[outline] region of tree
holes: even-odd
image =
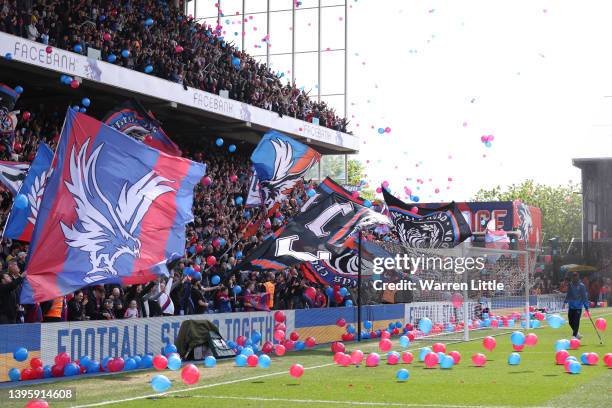
[[[561,242],[569,242],[573,237],[580,238],[582,221],[582,196],[580,192],[580,186],[576,184],[553,186],[538,184],[531,179],[518,184],[514,184],[503,189],[499,186],[488,190],[480,189],[473,198],[477,201],[506,201],[519,200],[526,204],[540,208],[542,213],[542,227],[543,241],[559,236]]]

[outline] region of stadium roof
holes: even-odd
[[[598,158],[578,158],[572,159],[572,164],[576,167],[583,169],[585,166],[597,164],[612,164],[612,157],[602,157]]]
[[[286,116],[282,117],[274,112],[269,111],[149,75],[94,59],[68,51],[55,48],[50,55],[45,52],[45,45],[0,32],[0,55],[13,54],[12,60],[0,59],[0,81],[14,86],[18,84],[27,89],[27,99],[35,97],[43,104],[54,104],[66,102],[66,106],[80,103],[80,99],[86,95],[93,101],[88,113],[101,119],[107,111],[130,97],[137,97],[148,108],[153,111],[171,137],[181,139],[221,137],[255,145],[265,132],[272,129],[285,133],[312,146],[322,154],[349,154],[358,152],[359,142],[358,137]],[[60,74],[70,75],[82,83],[77,91],[59,83]]]

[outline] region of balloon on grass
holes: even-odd
[[[554,315],[549,315],[546,319],[547,323],[551,328],[556,329],[560,328],[563,325],[564,321],[562,317],[557,314],[552,314]]]
[[[429,352],[431,353],[426,354],[424,358],[424,362],[426,367],[428,368],[432,368],[439,363],[439,355],[433,352]]]
[[[555,360],[557,365],[563,365],[567,357],[569,357],[569,353],[565,350],[561,350],[555,353]]]
[[[392,347],[392,343],[389,339],[385,338],[379,342],[379,349],[384,352],[388,352]]]
[[[187,364],[181,371],[181,378],[184,384],[188,385],[192,385],[198,382],[200,378],[200,373],[197,367],[193,364]]]
[[[410,343],[408,336],[404,335],[400,337],[399,342],[400,346],[404,348],[405,348],[409,347]]]
[[[293,364],[290,368],[289,372],[292,377],[297,378],[301,377],[303,375],[304,371],[304,369],[302,365],[298,364]]]
[[[566,339],[560,339],[555,342],[555,351],[557,351],[566,350],[570,348],[570,341]]]
[[[573,350],[575,350],[579,348],[580,346],[580,340],[576,338],[572,338],[570,341],[569,348]]]
[[[414,356],[411,352],[407,351],[403,351],[405,352],[402,352],[401,357],[403,363],[409,364],[414,360]]]
[[[522,346],[525,342],[525,337],[524,333],[517,331],[516,331],[511,334],[511,343],[514,345],[518,346]]]
[[[245,366],[247,363],[247,356],[246,356],[242,354],[238,354],[235,358],[235,362],[236,366],[241,367]]]
[[[433,351],[428,347],[424,347],[420,349],[419,356],[419,361],[423,361],[425,360],[425,356],[431,352]]]
[[[612,368],[612,353],[608,353],[604,355],[603,361],[605,365],[609,368]]]
[[[475,366],[480,367],[484,366],[486,363],[486,357],[484,354],[480,353],[477,353],[472,356],[472,361]]]
[[[259,359],[257,355],[253,354],[252,354],[247,357],[247,365],[251,367],[253,367],[257,366],[258,362]]]
[[[258,365],[262,368],[269,368],[271,361],[270,357],[266,354],[262,354],[258,359]]]
[[[494,337],[488,336],[483,339],[483,345],[486,350],[491,351],[496,347],[496,341]]]
[[[580,373],[582,368],[581,364],[576,361],[572,361],[569,365],[569,372],[572,374],[578,374]]]
[[[27,408],[48,408],[49,404],[45,400],[41,399],[35,399],[27,402],[25,406]]]
[[[204,361],[204,363],[205,367],[210,368],[215,367],[216,365],[216,358],[213,356],[207,356]]]
[[[529,333],[525,336],[525,340],[524,344],[528,346],[533,346],[537,344],[538,338],[536,334],[534,333]]]
[[[395,365],[399,362],[400,358],[400,354],[396,352],[392,351],[387,354],[387,364],[391,365]]]
[[[460,362],[461,358],[461,354],[457,351],[452,351],[448,354],[453,358],[455,364],[457,364]]]
[[[159,374],[153,377],[151,381],[151,385],[154,391],[160,393],[167,391],[171,386],[171,382],[166,376]]]
[[[419,319],[418,329],[421,331],[425,334],[428,334],[431,330],[433,326],[433,325],[430,319],[426,317]]]
[[[279,344],[277,344],[274,350],[276,355],[278,356],[282,356],[286,353],[286,349],[283,345]]]
[[[521,357],[519,353],[514,352],[510,354],[508,358],[508,364],[511,365],[517,365],[520,363]]]
[[[366,357],[366,366],[369,367],[374,367],[378,366],[380,359],[380,355],[379,357],[378,353],[369,353]]]
[[[351,363],[355,365],[359,364],[363,361],[364,357],[364,353],[360,350],[355,350],[351,353],[350,358],[351,356]]]
[[[397,371],[396,376],[397,380],[402,382],[407,380],[409,377],[409,371],[405,369],[401,369]]]
[[[595,320],[595,327],[600,331],[605,331],[607,326],[607,322],[606,319],[602,318],[599,318]]]
[[[452,368],[453,365],[455,365],[455,361],[453,357],[449,355],[444,355],[440,360],[440,367],[443,369],[448,369]]]
[[[599,357],[597,353],[593,352],[587,354],[586,359],[588,363],[588,365],[595,365],[598,363],[599,359]]]

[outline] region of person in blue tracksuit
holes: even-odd
[[[573,272],[570,283],[569,283],[564,304],[568,304],[568,322],[573,331],[573,337],[580,339],[582,337],[579,332],[580,320],[583,306],[588,312],[589,308],[589,304],[586,287],[584,285],[580,280],[577,272]]]

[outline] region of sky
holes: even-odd
[[[366,166],[366,180],[374,187],[387,180],[392,191],[406,199],[405,187],[423,201],[469,200],[479,189],[506,185],[532,179],[539,183],[554,185],[580,181],[580,171],[572,165],[571,158],[608,156],[612,153],[612,96],[612,72],[611,25],[612,2],[607,0],[348,0],[348,116],[351,121],[350,129],[361,138],[360,152],[355,157]],[[302,0],[292,27],[291,0],[269,0],[273,12],[268,22],[265,12],[268,0],[246,0],[245,50],[265,60],[266,46],[272,54],[291,51],[291,37],[295,34],[297,55],[294,74],[298,86],[303,86],[314,95],[320,90],[324,94],[342,92],[343,55],[341,49],[344,45],[344,7],[327,7],[322,10],[322,75],[320,84],[316,74],[316,53],[302,53],[316,50],[318,30],[316,0]],[[222,0],[224,34],[229,41],[240,42],[243,19],[234,15],[242,8],[242,0]],[[270,66],[288,79],[292,76],[290,55],[270,56]],[[199,0],[197,16],[216,15],[215,0]],[[489,148],[481,142],[482,135],[494,137]],[[343,0],[321,0],[323,5],[343,4]],[[339,106],[343,96],[328,97],[332,104]],[[381,136],[377,131],[379,127],[392,129]],[[263,39],[269,28],[270,38]]]

